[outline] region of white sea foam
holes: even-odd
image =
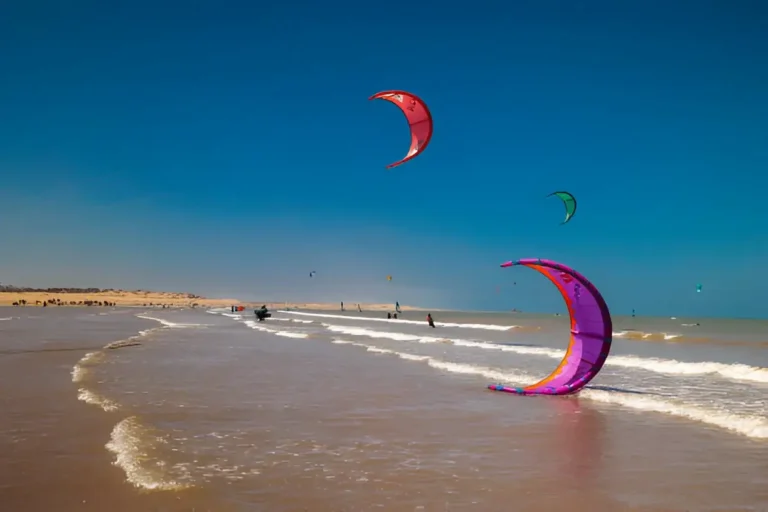
[[[648,358],[632,355],[612,355],[606,361],[605,365],[638,369],[663,374],[683,376],[706,375],[711,374],[735,381],[745,382],[768,383],[768,368],[756,367],[740,363],[731,364],[712,362],[686,362],[670,359]],[[458,346],[515,353],[523,355],[534,355],[560,359],[564,358],[565,350],[542,347],[533,347],[514,345],[504,345],[487,342],[448,338],[442,338],[376,330],[323,323],[324,327],[331,332],[349,335],[409,342],[429,343],[448,342]]]
[[[153,320],[159,322],[164,326],[170,328],[191,328],[206,327],[208,324],[199,324],[181,323],[177,323],[164,319],[153,317],[146,315],[136,315],[136,317],[149,320]]]
[[[165,464],[151,455],[158,446],[165,444],[165,439],[140,423],[137,417],[129,417],[117,424],[112,431],[110,440],[105,447],[116,456],[114,463],[125,472],[127,481],[139,488],[150,490],[180,490],[189,486],[171,477],[164,470]]]
[[[72,382],[77,383],[81,383],[86,381],[90,374],[90,368],[103,362],[105,355],[104,350],[89,352],[76,363],[71,370]],[[159,328],[154,328],[141,331],[135,336],[122,340],[112,342],[104,346],[104,349],[114,349],[129,346],[140,345],[140,340]]]
[[[617,332],[612,332],[612,336],[616,338],[623,338],[635,336],[640,339],[646,340],[649,339],[660,338],[666,341],[672,340],[681,337],[681,335],[672,333],[661,332],[657,333],[649,332],[625,331],[619,331]]]
[[[277,312],[285,314],[309,316],[321,318],[329,318],[360,321],[364,321],[381,322],[397,324],[403,324],[424,325],[426,321],[420,321],[400,319],[392,319],[373,317],[351,316],[327,314],[298,312],[292,311],[280,310]],[[491,330],[498,331],[505,331],[518,327],[514,325],[505,325],[483,324],[434,322],[436,326],[447,327]]]
[[[294,318],[288,318],[272,317],[271,320],[276,321],[293,322],[295,323],[310,324],[315,322],[311,320],[296,319]]]
[[[715,410],[702,406],[676,402],[672,399],[654,396],[629,394],[616,391],[609,391],[593,389],[584,389],[579,396],[595,401],[619,405],[642,411],[655,412],[685,418],[729,430],[753,438],[768,439],[768,419],[756,415],[738,414]],[[369,352],[392,355],[407,361],[427,363],[431,367],[452,373],[482,376],[492,380],[517,385],[528,385],[534,383],[536,379],[524,373],[515,373],[482,366],[444,361],[431,357],[405,353],[335,338],[332,343],[350,345],[364,348]]]
[[[89,404],[98,406],[105,411],[110,412],[115,411],[119,409],[119,405],[115,402],[96,393],[84,388],[80,388],[78,391],[78,399]]]
[[[307,333],[301,333],[289,331],[283,331],[275,329],[260,325],[257,321],[248,320],[242,323],[253,329],[284,337],[297,338],[301,339],[309,337]]]

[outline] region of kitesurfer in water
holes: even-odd
[[[267,318],[271,316],[268,311],[266,305],[261,305],[263,306],[259,309],[255,310],[255,314],[258,320],[258,321],[262,322],[263,321]]]
[[[428,325],[433,328],[435,328],[434,320],[433,319],[430,312],[429,314],[428,312],[427,319]]]

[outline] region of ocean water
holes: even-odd
[[[78,418],[89,437],[78,445],[95,469],[101,464],[120,475],[121,484],[157,510],[370,511],[555,510],[567,501],[570,510],[768,510],[768,323],[759,321],[700,319],[615,318],[613,349],[600,375],[577,397],[519,397],[485,390],[486,383],[529,384],[553,371],[564,354],[568,333],[567,318],[541,315],[433,312],[438,328],[428,328],[421,312],[406,312],[397,320],[386,320],[385,314],[282,310],[261,324],[250,313],[234,314],[228,311],[114,310],[94,317],[58,313],[60,318],[20,318],[19,309],[0,310],[0,370],[14,358],[14,381],[22,383],[40,354],[26,353],[33,324],[46,324],[64,339],[57,361],[67,360],[67,383],[51,380],[36,393],[55,388],[59,404],[69,399],[90,412]],[[5,386],[5,405],[20,411],[0,422],[6,444],[34,412],[12,404],[35,399],[35,393]],[[30,481],[16,474],[0,493],[15,496]],[[91,342],[78,344],[70,338],[92,327]],[[31,450],[17,455],[42,462],[48,454]],[[66,453],[74,467],[82,463],[73,447]]]

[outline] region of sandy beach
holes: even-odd
[[[44,302],[50,305],[73,306],[102,305],[106,303],[118,306],[135,306],[142,307],[155,306],[190,307],[194,305],[204,307],[221,307],[236,303],[237,299],[214,299],[202,297],[193,294],[172,292],[108,290],[99,292],[87,293],[56,292],[44,291],[10,292],[0,292],[0,305],[7,306],[26,301],[25,306],[41,306]]]
[[[233,298],[208,298],[189,293],[148,291],[140,290],[131,291],[121,290],[109,290],[92,293],[81,293],[38,291],[16,292],[0,292],[0,306],[7,306],[24,304],[24,307],[41,306],[45,303],[52,306],[102,306],[107,305],[137,307],[229,307],[233,305],[241,305],[250,309],[264,305],[273,310],[278,309],[323,310],[340,310],[340,303],[302,303],[266,301],[243,301]],[[394,305],[381,303],[371,304],[360,303],[360,309],[364,311],[375,311],[379,312],[394,311]],[[401,305],[401,311],[415,311],[426,310],[426,308],[405,305]],[[345,310],[357,311],[358,303],[345,303]]]

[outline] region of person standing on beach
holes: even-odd
[[[344,311],[344,305],[343,301],[340,302],[341,310],[342,311]]]
[[[433,328],[435,328],[434,320],[433,319],[430,312],[429,314],[428,312],[427,319],[428,325]]]

